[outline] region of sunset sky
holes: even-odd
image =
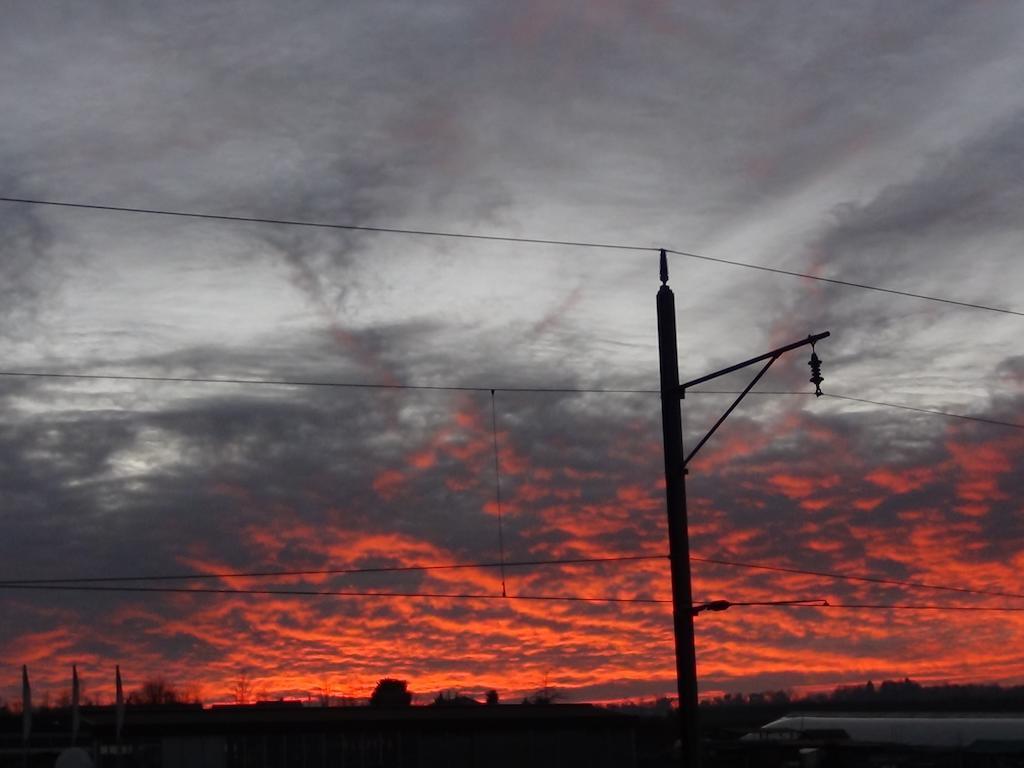
[[[821,330],[825,398],[813,398],[805,348],[783,357],[692,463],[688,479],[695,599],[746,602],[822,598],[836,604],[1024,608],[1024,599],[920,589],[710,563],[706,559],[1024,594],[1024,229],[1024,5],[1014,2],[679,3],[657,0],[39,3],[7,4],[0,33],[0,197],[632,246],[623,250],[358,232],[0,202],[0,371],[379,384],[385,389],[0,376],[0,580],[328,569],[496,562],[534,560],[667,554],[659,395],[514,389],[657,390],[658,247],[989,307],[973,308],[672,255],[682,379],[693,378]],[[576,702],[675,695],[670,605],[650,603],[25,590],[0,587],[0,699],[20,698],[20,666],[27,663],[38,699],[65,691],[75,662],[88,695],[110,701],[116,663],[129,690],[156,674],[214,703],[244,674],[264,696],[367,695],[381,676],[403,677],[424,701],[443,688],[518,698],[548,683]],[[695,620],[701,692],[802,690],[906,676],[922,682],[1024,682],[1024,612],[736,606]],[[143,586],[501,595],[500,571],[481,567],[393,573],[131,582]],[[669,598],[667,560],[506,568],[510,596]],[[729,394],[691,394],[683,402],[685,439],[691,447],[731,401]],[[740,390],[753,370],[702,387]]]

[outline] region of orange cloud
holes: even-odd
[[[405,482],[405,476],[401,471],[393,469],[380,471],[373,480],[373,489],[381,496],[386,499],[390,499],[394,497]]]
[[[935,470],[928,468],[915,468],[896,470],[885,468],[879,468],[869,473],[865,478],[874,484],[896,493],[906,493],[920,488],[934,480]]]

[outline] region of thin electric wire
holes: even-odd
[[[303,597],[417,598],[427,599],[512,600],[562,602],[632,604],[672,604],[671,598],[552,595],[501,595],[489,593],[376,592],[370,591],[274,589],[179,587],[141,587],[123,586],[32,584],[14,585],[0,583],[0,589],[24,590],[127,593],[203,594]],[[920,604],[880,604],[832,603],[822,598],[772,601],[728,601],[730,607],[772,607],[871,610],[952,611],[989,612],[1024,612],[1024,607],[1000,606],[959,606]],[[695,608],[702,604],[694,603]]]
[[[952,418],[1019,429],[1024,429],[1024,424],[1004,421],[982,417],[959,414],[951,412],[905,405],[835,394],[823,393],[827,397],[861,403],[900,409],[932,415],[937,415]]]
[[[153,376],[122,374],[98,374],[37,371],[0,371],[0,377],[11,377],[127,381],[165,383],[208,384],[367,389],[473,392],[499,391],[511,393],[659,395],[659,390],[635,388],[528,387],[437,385],[423,385],[392,383],[324,381],[310,380]],[[938,410],[824,392],[825,397],[939,416],[1019,429],[1024,429],[1023,424]],[[753,390],[750,395],[774,396],[778,395],[797,396],[809,396],[815,394],[810,391]],[[687,395],[739,395],[737,390],[713,390],[700,389],[687,391]]]
[[[1005,591],[968,588],[880,577],[777,566],[714,558],[691,556],[691,561],[733,567],[809,576],[839,580],[864,582],[892,586],[942,591],[993,597],[1024,599],[1024,594]]]
[[[364,225],[217,214],[71,202],[4,196],[0,196],[0,202],[123,213],[222,221],[392,234],[411,236],[465,239],[485,241],[648,252],[661,251],[659,247],[614,243],[523,237]],[[673,249],[663,249],[668,253],[683,257],[828,283],[853,288],[881,292],[962,307],[1024,317],[1024,312],[1003,308],[831,278],[745,262],[709,256]]]
[[[498,562],[494,561],[485,562],[344,568],[205,573],[190,573],[147,575],[123,575],[108,577],[73,577],[38,579],[12,579],[0,580],[0,585],[70,584],[164,581],[264,578],[280,578],[302,576],[380,574],[465,569],[491,568],[538,567],[557,565],[599,564],[632,561],[668,560],[666,555],[625,555],[601,557],[526,560]]]
[[[505,559],[502,512],[501,483],[499,453],[495,395],[495,390],[491,389],[491,398],[492,432],[494,459],[495,487],[499,544],[501,591],[503,597],[508,593],[506,589]]]
[[[815,275],[745,262],[668,249],[665,252],[685,257],[788,276],[804,278],[841,286],[879,292],[947,304],[961,307],[1000,313],[1024,317],[1024,312],[977,303],[956,300],[877,286]]]
[[[103,577],[73,577],[38,579],[10,579],[0,581],[0,586],[83,584],[103,584],[135,582],[210,580],[219,579],[276,578],[307,576],[378,574],[464,569],[534,567],[589,564],[611,564],[635,561],[668,561],[668,555],[623,555],[605,557],[501,561],[350,568],[251,571],[247,572],[191,573],[148,575],[126,575]],[[692,562],[834,579],[983,596],[1024,599],[1024,593],[968,588],[865,575],[822,571],[714,558],[691,556]]]
[[[158,587],[60,584],[18,584],[0,583],[0,590],[76,591],[81,592],[203,594],[281,596],[338,597],[463,599],[470,600],[516,600],[578,602],[667,604],[672,602],[670,598],[631,598],[604,596],[524,595],[504,595],[489,593],[382,592],[374,591],[236,588],[200,587]]]
[[[803,604],[797,604],[793,607],[819,607],[825,609],[878,610],[934,611],[989,612],[1024,612],[1024,607],[1006,606],[959,606],[920,604],[868,604],[830,603],[818,606]]]
[[[941,410],[855,397],[827,392],[823,392],[822,396],[828,398],[848,401],[945,417],[1019,429],[1024,429],[1024,424],[983,417],[962,414]],[[752,395],[781,395],[804,396],[814,395],[814,391],[789,391],[755,390],[748,393]],[[734,390],[713,390],[701,389],[688,391],[687,395],[696,394],[735,395],[740,393]]]
[[[125,213],[208,220],[352,231],[383,234],[477,240],[486,241],[634,251],[660,251],[659,247],[608,243],[468,233],[451,231],[430,230],[285,219],[216,214],[95,204],[78,203],[2,196],[0,202],[7,202],[41,206],[58,207]]]
[[[574,387],[502,387],[455,385],[425,385],[394,383],[324,381],[315,380],[192,377],[133,375],[129,374],[98,374],[33,371],[0,371],[0,376],[13,377],[127,381],[165,383],[221,384],[271,386],[373,389],[473,392],[488,392],[492,390],[515,393],[659,394],[659,390],[647,389],[582,388]]]

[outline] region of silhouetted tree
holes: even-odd
[[[850,685],[838,686],[830,692],[813,692],[798,698],[792,691],[777,690],[749,694],[729,694],[701,699],[700,707],[786,707],[792,704],[818,709],[852,708],[859,711],[869,709],[881,710],[902,707],[926,707],[961,711],[973,709],[988,711],[1024,709],[1024,686],[1003,687],[989,684],[945,684],[934,686],[924,686],[907,678],[900,680],[885,680],[876,685],[872,680],[863,685]]]
[[[327,678],[323,678],[319,687],[316,695],[321,707],[329,707],[333,704],[334,694],[333,687]]]
[[[408,688],[408,681],[391,678],[380,679],[370,697],[370,705],[377,707],[407,707],[411,705],[412,695]]]
[[[232,695],[236,704],[246,704],[250,703],[253,697],[253,686],[247,671],[242,671],[234,681],[232,685]]]
[[[130,693],[127,698],[127,703],[138,705],[163,705],[184,703],[184,699],[176,687],[160,676],[143,682],[141,688]]]
[[[920,697],[922,686],[906,677],[902,682],[896,681],[883,681],[879,689],[879,695],[883,698],[899,701],[906,701],[913,700]]]
[[[768,693],[769,702],[773,705],[780,706],[784,706],[790,703],[792,698],[789,692],[782,690],[776,690]]]
[[[524,698],[523,703],[535,705],[548,705],[564,698],[562,692],[555,688],[546,685],[532,694]]]
[[[433,701],[433,706],[471,706],[480,705],[479,701],[469,696],[460,693],[456,690],[451,690],[447,691],[440,691]]]
[[[554,687],[550,686],[547,673],[545,674],[543,686],[523,699],[523,704],[546,705],[565,698],[563,692]]]
[[[486,692],[486,698],[485,700],[487,705],[497,705],[499,702],[499,695],[496,689],[491,689]]]

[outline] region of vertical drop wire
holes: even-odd
[[[495,390],[491,388],[492,431],[494,454],[495,480],[495,487],[498,516],[499,549],[500,559],[500,569],[502,597],[506,597],[505,560],[503,533],[502,508],[500,476],[499,451],[496,417]]]

